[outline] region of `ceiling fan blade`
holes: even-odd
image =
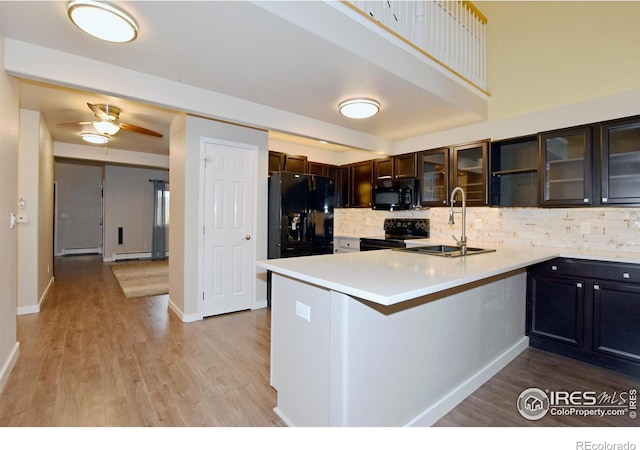
[[[111,119],[108,114],[97,106],[93,104],[89,103],[87,103],[87,105],[98,118],[104,121],[111,121]]]
[[[61,127],[79,126],[88,125],[92,124],[92,122],[72,122],[70,123],[66,123],[56,124],[56,126]]]
[[[154,131],[135,125],[120,122],[119,125],[121,129],[146,135],[156,137],[163,137],[163,135]]]

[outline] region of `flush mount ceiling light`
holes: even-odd
[[[122,43],[132,41],[137,37],[138,27],[135,21],[126,13],[120,9],[110,4],[105,2],[85,0],[69,1],[68,8],[68,15],[75,25],[87,33],[93,36],[106,41]]]
[[[380,111],[380,104],[374,100],[363,98],[358,98],[356,99],[350,99],[342,102],[339,106],[339,110],[341,114],[349,118],[360,119],[372,117]]]
[[[99,133],[107,135],[115,135],[120,129],[119,125],[115,123],[107,121],[93,121],[93,126]]]
[[[93,133],[81,133],[81,136],[84,141],[95,144],[106,144],[110,140],[109,136],[101,134]]]

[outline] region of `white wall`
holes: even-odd
[[[476,5],[488,17],[487,40],[489,90],[492,95],[489,101],[489,119],[495,120],[626,92],[640,88],[640,27],[637,22],[640,15],[640,1],[614,1],[481,1]]]
[[[0,193],[0,266],[0,392],[4,387],[7,379],[19,355],[19,345],[17,341],[16,320],[17,290],[17,229],[10,229],[9,224],[10,213],[17,212],[17,207],[19,124],[19,112],[18,83],[15,79],[8,77],[4,69],[0,69],[0,136],[0,178],[2,185]],[[0,61],[4,60],[4,39],[0,33]]]
[[[102,165],[63,162],[57,161],[55,165],[55,177],[57,184],[57,215],[56,219],[57,229],[56,255],[66,254],[73,250],[88,250],[102,248],[103,240],[101,223],[103,214],[102,207],[102,191],[103,169]]]
[[[113,166],[107,165],[105,169],[104,194],[104,260],[113,260],[116,254],[125,254],[150,253],[152,248],[153,204],[153,184],[148,180],[157,179],[169,181],[169,172],[165,170],[157,170],[132,167]],[[123,227],[123,245],[118,244],[118,227]]]
[[[18,178],[19,195],[25,199],[25,207],[19,210],[20,215],[29,219],[18,226],[18,314],[38,313],[53,279],[53,161],[52,138],[38,111],[21,110],[20,115],[19,165]]]
[[[258,146],[257,212],[256,259],[267,259],[267,185],[268,163],[268,134],[263,131],[185,115],[181,115],[172,122],[170,136],[170,151],[171,218],[169,250],[170,254],[170,307],[185,322],[202,319],[201,304],[202,294],[199,290],[199,281],[198,277],[202,270],[199,266],[199,238],[202,234],[200,227],[200,216],[202,205],[200,193],[200,150],[202,137]],[[256,297],[254,306],[266,304],[266,272],[262,269],[256,268]]]

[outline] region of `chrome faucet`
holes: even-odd
[[[451,193],[450,204],[451,204],[449,216],[449,224],[451,225],[455,224],[454,219],[454,211],[453,209],[457,192],[460,192],[462,199],[462,235],[459,241],[455,236],[451,236],[456,240],[456,244],[460,249],[462,255],[466,255],[467,251],[466,226],[466,196],[464,190],[460,187],[455,187]]]

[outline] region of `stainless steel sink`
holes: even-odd
[[[458,257],[463,256],[460,247],[444,245],[430,245],[428,246],[423,246],[400,248],[395,248],[392,250],[407,252],[417,254],[422,254],[447,257]],[[468,246],[466,256],[483,253],[493,252],[497,250],[493,249],[488,249],[469,247]]]

